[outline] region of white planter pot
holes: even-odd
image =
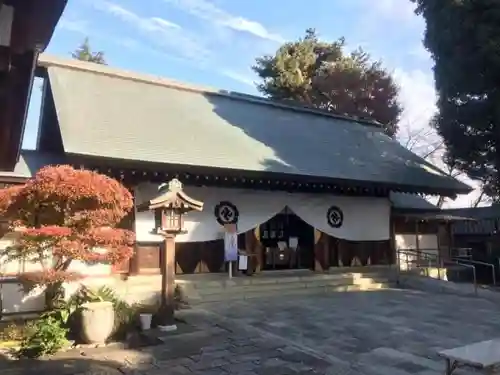
[[[114,310],[112,302],[91,302],[82,304],[81,319],[81,336],[85,343],[94,344],[100,344],[105,343],[112,333],[114,328]]]
[[[142,330],[148,330],[151,328],[152,314],[141,314],[139,315],[141,327]]]

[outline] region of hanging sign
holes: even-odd
[[[225,261],[232,262],[237,261],[238,255],[238,250],[237,231],[236,224],[227,224],[223,226],[225,230],[224,237],[224,247]]]

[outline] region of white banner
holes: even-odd
[[[233,220],[236,213],[238,233],[243,233],[265,222],[280,212],[287,206],[304,221],[315,228],[337,238],[355,241],[376,241],[390,239],[390,202],[388,198],[347,197],[327,194],[309,194],[203,187],[193,187],[187,186],[184,191],[193,198],[204,202],[204,209],[200,212],[191,212],[186,215],[184,220],[187,233],[177,236],[176,242],[196,242],[207,241],[224,238],[224,227],[217,221],[216,212],[224,220]],[[136,213],[136,235],[138,241],[161,241],[162,238],[151,233],[154,227],[154,217],[152,212]],[[135,189],[136,203],[142,203],[157,195],[157,185],[145,184]]]

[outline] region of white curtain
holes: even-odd
[[[176,242],[195,242],[208,241],[223,238],[224,228],[217,222],[214,212],[217,205],[222,201],[230,202],[237,208],[239,215],[237,226],[238,233],[243,233],[267,221],[281,211],[286,205],[286,196],[278,194],[271,199],[269,193],[251,190],[233,189],[192,187],[187,186],[184,191],[191,197],[204,203],[203,211],[199,212],[193,211],[185,215],[184,225],[187,232],[176,237]],[[150,233],[154,227],[154,216],[152,212],[141,212],[136,214],[136,235],[138,241],[161,241],[162,237]],[[157,192],[157,185],[145,184],[136,189],[136,202],[141,203],[151,199]]]
[[[288,206],[297,215],[314,228],[338,238],[356,241],[364,241],[385,240],[389,238],[390,203],[388,198],[368,198],[346,197],[323,194],[307,194],[219,188],[199,187],[186,186],[185,190],[188,195],[197,200],[204,202],[204,209],[200,212],[189,212],[185,218],[185,227],[188,233],[177,236],[176,242],[192,242],[207,241],[222,238],[223,230],[222,226],[218,223],[214,214],[215,206],[222,201],[228,201],[237,207],[239,213],[238,224],[238,233],[243,233],[265,222]],[[138,241],[161,241],[162,237],[150,233],[154,227],[154,217],[152,212],[136,212],[136,235]],[[154,197],[157,192],[157,185],[149,184],[143,184],[135,189],[136,203],[142,203]],[[338,228],[332,228],[327,221],[327,212],[332,205],[337,207],[343,212],[343,224]]]
[[[390,205],[388,199],[379,198],[349,197],[321,194],[314,195],[310,194],[296,194],[298,195],[287,204],[294,213],[307,223],[317,229],[334,237],[347,240],[356,241],[373,241],[386,240],[390,238]],[[343,221],[341,226],[336,228],[329,225],[327,215],[328,211],[333,205],[342,211],[343,217]]]

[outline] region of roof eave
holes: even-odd
[[[456,195],[469,192],[470,188],[466,184],[459,183],[457,187],[440,188],[424,186],[398,184],[360,180],[352,180],[320,176],[300,175],[261,171],[242,170],[188,165],[178,165],[163,163],[148,162],[128,159],[105,158],[98,156],[66,153],[68,162],[77,165],[87,166],[93,168],[102,168],[130,170],[134,172],[139,171],[161,172],[172,171],[179,173],[204,174],[211,175],[223,175],[233,177],[238,177],[252,179],[279,179],[289,181],[297,181],[303,183],[307,183],[311,185],[330,184],[348,188],[375,189],[405,193],[436,195],[440,195],[448,197],[456,197]]]

